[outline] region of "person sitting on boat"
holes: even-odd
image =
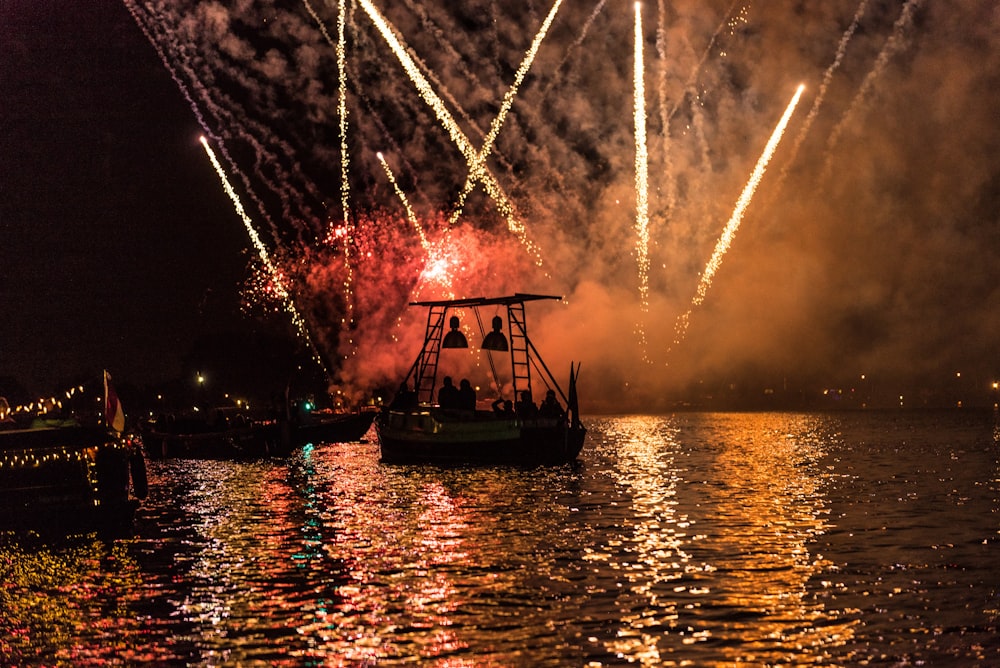
[[[438,403],[441,408],[446,409],[460,408],[460,401],[459,390],[454,385],[450,376],[444,376],[442,386],[438,391]]]
[[[554,390],[550,389],[546,393],[545,398],[539,407],[538,413],[540,417],[551,418],[561,418],[566,414],[557,399]]]
[[[459,403],[459,408],[463,410],[476,411],[476,393],[469,380],[463,378],[460,382],[460,386],[458,391]]]
[[[533,419],[537,417],[538,409],[536,405],[533,401],[530,392],[526,390],[521,392],[520,399],[517,403],[515,409],[517,415],[523,419]]]
[[[496,417],[507,419],[515,416],[512,400],[506,400],[501,397],[496,400],[492,403],[492,408]]]

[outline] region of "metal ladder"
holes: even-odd
[[[420,354],[411,373],[414,377],[415,389],[419,403],[431,403],[433,399],[433,391],[436,381],[436,374],[440,352],[445,316],[447,310],[446,306],[436,305],[430,307],[428,314],[428,322],[426,330],[426,338]]]
[[[520,401],[519,393],[526,390],[531,393],[531,383],[529,347],[525,326],[525,314],[523,302],[516,302],[508,305],[508,329],[510,336],[510,350],[512,369],[513,385],[515,392],[514,402]]]

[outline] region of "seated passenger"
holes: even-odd
[[[537,417],[538,409],[532,399],[530,392],[526,390],[521,392],[520,399],[517,403],[515,409],[517,415],[523,419],[533,419]]]
[[[459,408],[463,410],[476,411],[476,394],[475,390],[468,379],[462,379],[460,382],[460,386],[458,391],[459,403]]]
[[[390,404],[391,409],[403,410],[415,407],[417,403],[416,398],[416,393],[409,390],[407,383],[405,381],[400,384],[399,389]]]
[[[506,400],[502,398],[499,398],[491,404],[495,415],[496,416],[502,418],[509,418],[514,416],[513,402],[510,400]]]
[[[442,386],[438,392],[438,403],[441,408],[448,409],[458,408],[460,403],[459,390],[454,386],[450,376],[444,376]]]
[[[539,416],[549,418],[560,418],[566,414],[556,398],[554,390],[549,389],[546,394],[545,398],[539,408]]]

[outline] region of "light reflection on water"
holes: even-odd
[[[999,662],[1000,579],[994,572],[1000,528],[997,421],[991,414],[857,414],[689,414],[591,419],[589,443],[578,466],[527,470],[504,468],[447,469],[380,465],[375,444],[318,445],[282,462],[152,461],[151,494],[130,536],[0,533],[0,664],[89,664],[101,662],[353,666],[416,663],[423,665],[635,665],[940,663],[949,660],[976,666]]]

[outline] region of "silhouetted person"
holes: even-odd
[[[526,390],[521,392],[520,399],[515,406],[516,414],[522,418],[532,419],[537,417],[538,409],[532,399],[530,392]]]
[[[492,403],[492,408],[496,417],[507,418],[512,417],[515,415],[512,401],[499,398]]]
[[[475,390],[468,379],[462,379],[460,382],[460,386],[458,391],[459,399],[459,407],[464,410],[476,411],[476,394]]]
[[[561,418],[566,414],[556,398],[555,391],[551,389],[547,391],[545,398],[538,409],[539,416],[549,418]]]
[[[438,403],[441,408],[451,409],[458,408],[460,403],[459,390],[454,386],[450,376],[444,376],[442,386],[438,391]]]

